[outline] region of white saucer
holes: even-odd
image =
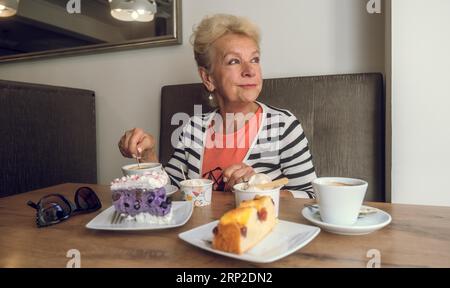
[[[343,235],[364,235],[380,229],[386,226],[391,222],[392,218],[388,213],[379,209],[367,206],[362,206],[363,208],[368,207],[377,210],[376,213],[366,215],[362,217],[358,218],[357,222],[353,225],[349,226],[331,224],[323,222],[317,209],[305,207],[302,211],[302,214],[307,220],[323,229],[328,232]]]

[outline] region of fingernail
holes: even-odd
[[[131,155],[133,156],[131,157],[136,158],[136,155],[134,154]]]
[[[228,178],[224,177],[223,180],[225,182],[229,181],[228,180]]]
[[[140,147],[138,147],[137,150],[139,154],[142,152],[142,148]]]

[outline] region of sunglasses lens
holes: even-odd
[[[50,196],[43,199],[40,204],[40,209],[38,215],[39,221],[42,225],[46,225],[53,224],[59,222],[64,219],[67,218],[70,213],[71,209],[69,205],[61,197],[55,196]]]
[[[83,187],[79,189],[78,189],[76,193],[75,200],[77,205],[80,209],[88,211],[89,210],[95,210],[101,208],[101,203],[99,199],[93,190],[87,187]]]
[[[225,183],[222,181],[218,183],[217,188],[218,191],[224,191],[225,187]]]

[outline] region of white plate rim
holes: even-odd
[[[88,229],[94,230],[117,231],[145,231],[160,230],[174,228],[182,226],[186,224],[190,219],[193,213],[194,207],[192,201],[173,201],[172,203],[179,205],[187,206],[188,211],[188,215],[182,222],[175,224],[161,225],[157,226],[154,224],[148,224],[153,226],[151,227],[147,227],[143,226],[137,227],[121,227],[101,226],[103,225],[96,226],[95,222],[101,215],[105,214],[109,214],[113,213],[114,209],[115,209],[113,205],[104,210],[91,220],[84,226]]]
[[[363,226],[359,226],[339,225],[327,223],[314,219],[312,216],[313,213],[309,207],[304,207],[301,212],[304,218],[312,223],[317,225],[327,231],[340,234],[350,235],[360,233],[368,234],[369,233],[380,229],[386,226],[391,223],[392,219],[390,214],[380,209],[370,206],[362,205],[362,207],[366,207],[377,210],[376,214],[377,213],[383,214],[387,216],[387,220],[376,224]]]
[[[307,245],[313,240],[317,237],[321,230],[319,227],[288,221],[282,220],[278,220],[277,225],[290,224],[295,224],[300,226],[307,227],[309,231],[305,232],[311,234],[308,239],[302,242],[298,245],[283,253],[281,253],[270,258],[261,258],[244,253],[240,255],[238,254],[230,253],[214,249],[211,247],[193,242],[191,240],[187,239],[187,235],[196,232],[196,230],[200,230],[204,229],[208,226],[214,227],[218,224],[219,220],[216,220],[194,228],[179,234],[179,238],[191,245],[204,250],[217,254],[240,260],[245,261],[256,263],[271,263],[290,255]]]

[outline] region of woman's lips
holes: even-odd
[[[247,89],[254,88],[258,87],[257,86],[256,84],[245,84],[241,85],[238,85],[239,87]]]

